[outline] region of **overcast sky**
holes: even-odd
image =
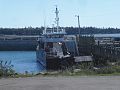
[[[46,22],[46,26],[50,26],[51,27],[53,23],[54,25],[55,11],[55,5],[57,5],[59,9],[60,25],[61,26],[77,26],[77,17],[76,19],[75,15],[80,15],[80,22],[82,27],[86,26],[101,27],[109,27],[120,28],[120,0],[0,0],[0,27],[9,27],[13,28],[24,27],[28,27],[30,26],[35,27],[39,27],[44,26],[44,21]]]

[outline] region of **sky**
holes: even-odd
[[[75,15],[79,15],[80,17],[80,23],[81,27],[88,27],[93,26],[91,27],[106,28],[111,27],[116,28],[120,28],[120,0],[0,0],[0,27],[7,28],[14,28],[33,27],[40,27],[46,25],[44,26],[52,27],[52,24],[54,24],[55,13],[55,5],[57,5],[59,10],[60,24],[60,26],[65,27],[67,26],[72,27],[70,26],[76,27],[78,26],[77,21],[77,17],[75,17]]]

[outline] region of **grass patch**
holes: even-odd
[[[51,77],[64,76],[120,76],[120,65],[118,64],[110,65],[112,64],[99,68],[94,67],[91,63],[89,64],[84,63],[76,65],[72,67],[70,67],[64,70],[54,71],[41,72],[37,74],[29,74],[26,70],[26,73],[24,74],[19,74],[14,72],[16,71],[12,70],[12,66],[13,67],[10,63],[11,62],[7,63],[9,62],[2,62],[1,60],[0,67],[0,77],[6,77],[19,78],[19,77],[23,78],[30,77],[39,76],[48,77],[53,76]]]

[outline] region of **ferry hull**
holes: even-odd
[[[45,70],[60,70],[72,67],[73,66],[75,62],[74,61],[74,57],[71,56],[67,57],[60,58],[58,57],[47,56],[46,57],[45,52],[41,51],[37,51],[37,61],[42,65]]]

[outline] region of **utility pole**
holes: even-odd
[[[79,34],[79,39],[80,37],[80,22],[79,15],[74,15],[78,18],[78,22]]]
[[[79,32],[78,39],[78,46],[79,48],[80,38],[80,22],[79,15],[75,15],[76,18],[77,16],[78,22],[78,31],[79,29],[78,34]],[[78,55],[80,55],[79,50],[78,51]]]

